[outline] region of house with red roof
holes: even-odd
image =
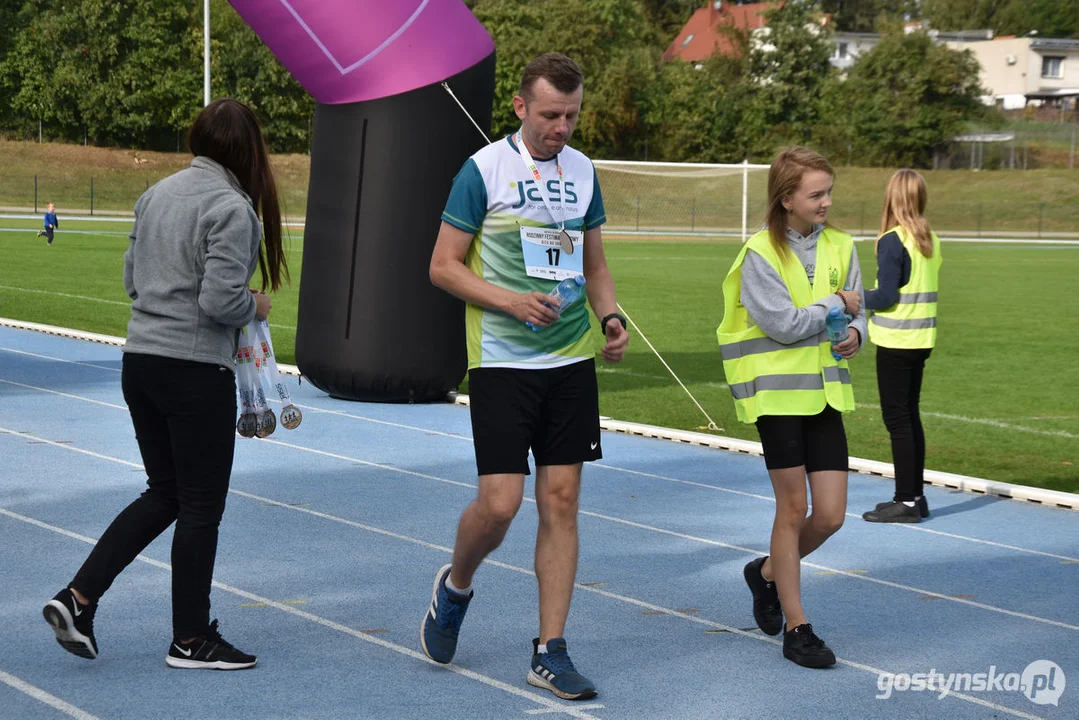
[[[712,0],[707,7],[696,10],[689,20],[669,46],[663,56],[664,61],[682,60],[689,62],[703,62],[715,54],[728,55],[737,51],[734,45],[722,28],[727,26],[750,32],[766,27],[765,12],[781,4],[777,2],[745,3],[717,0]]]

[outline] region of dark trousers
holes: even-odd
[[[217,365],[129,353],[123,354],[122,389],[131,414],[137,440],[148,478],[146,490],[113,520],[70,585],[95,602],[106,592],[119,573],[172,523],[176,522],[171,552],[173,632],[181,640],[204,633],[209,627],[210,592],[220,523],[228,489],[235,445],[236,389],[233,371]]]
[[[876,363],[878,386],[883,419],[890,435],[895,473],[896,488],[895,501],[912,501],[923,494],[923,478],[925,462],[925,439],[919,411],[920,394],[925,363],[931,353],[931,349],[896,349],[877,346]]]

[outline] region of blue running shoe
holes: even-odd
[[[538,653],[539,638],[533,640],[533,654],[527,682],[531,685],[549,690],[562,699],[573,700],[581,700],[593,698],[598,694],[594,684],[584,676],[577,672],[568,654],[566,640],[562,638],[552,638],[546,642],[547,653]]]
[[[445,584],[450,572],[450,564],[445,564],[436,574],[430,606],[422,621],[420,637],[423,650],[428,657],[438,663],[447,664],[451,662],[456,650],[460,627],[474,593],[470,592],[467,597],[450,592]]]

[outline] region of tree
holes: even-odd
[[[6,86],[14,88],[10,102],[11,111],[26,121],[43,121],[62,139],[147,146],[156,131],[171,134],[171,128],[191,119],[184,109],[184,99],[196,61],[189,38],[185,35],[192,23],[192,6],[189,0],[159,0],[152,5],[131,0],[72,0],[62,3],[40,2],[29,22],[18,32],[0,69]]]
[[[575,136],[575,145],[587,153],[602,157],[637,157],[643,150],[645,138],[641,116],[641,105],[645,91],[655,79],[661,50],[653,42],[654,36],[641,2],[637,0],[538,0],[526,4],[515,0],[476,0],[472,5],[474,13],[494,38],[498,49],[492,133],[499,135],[511,132],[520,126],[511,106],[512,97],[518,92],[521,73],[528,61],[540,53],[554,49],[567,54],[581,66],[585,76],[584,109]]]
[[[931,28],[944,31],[953,31],[975,29],[994,29],[999,13],[1016,0],[922,0],[920,4],[923,18]],[[1017,0],[1022,3],[1030,0]]]
[[[246,103],[259,115],[271,150],[275,152],[308,152],[310,140],[309,124],[314,114],[314,100],[280,63],[268,48],[225,0],[213,0],[211,18],[213,24],[211,81],[213,97],[229,96]]]
[[[755,154],[769,154],[776,145],[792,142],[808,142],[812,135],[812,129],[822,117],[822,97],[834,73],[830,63],[832,48],[829,31],[821,26],[819,8],[815,3],[791,1],[766,13],[767,26],[751,37],[748,73],[754,90],[750,95],[746,116],[747,130],[754,141],[751,148]]]
[[[1041,37],[1052,38],[1079,38],[1079,0],[1014,0],[997,14],[995,29],[998,34],[1026,35],[1033,32]]]
[[[933,151],[959,132],[967,121],[983,115],[987,111],[978,98],[985,92],[978,86],[979,64],[969,51],[956,51],[937,43],[924,32],[904,34],[901,29],[896,29],[883,36],[880,43],[855,61],[836,101],[850,129],[855,154],[871,164],[926,167],[931,164]]]
[[[659,47],[665,47],[675,38],[696,10],[704,7],[701,0],[642,0],[650,24],[655,30]]]
[[[832,17],[832,26],[836,32],[874,32],[881,18],[900,18],[917,10],[917,2],[913,0],[821,0],[821,11]]]
[[[644,117],[648,131],[649,159],[685,162],[739,162],[746,158],[751,145],[746,128],[744,113],[754,89],[748,80],[748,33],[731,27],[726,29],[738,51],[731,55],[717,55],[702,63],[673,62],[664,65],[646,95]]]

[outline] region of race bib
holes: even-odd
[[[583,251],[584,235],[582,231],[555,228],[525,227],[521,226],[520,230],[522,249],[527,276],[559,281],[583,274]],[[572,244],[572,252],[567,252],[566,243],[559,237],[563,233],[567,234]]]

